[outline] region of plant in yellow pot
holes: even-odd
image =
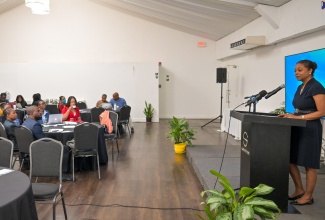
[[[170,127],[170,132],[167,133],[167,137],[173,142],[174,142],[174,147],[175,153],[185,153],[186,151],[186,145],[192,145],[192,144],[191,140],[195,140],[194,135],[195,131],[194,129],[189,127],[189,123],[188,122],[185,118],[179,119],[176,118],[176,117],[172,117],[174,118],[170,121],[168,123]]]

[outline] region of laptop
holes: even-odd
[[[62,124],[62,114],[51,114],[50,113],[49,118],[48,124]]]
[[[102,103],[102,108],[106,110],[111,110],[112,109],[112,105],[109,103]]]

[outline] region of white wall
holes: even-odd
[[[270,91],[285,83],[284,73],[285,69],[284,64],[284,57],[288,55],[294,54],[317,49],[325,48],[325,43],[324,39],[325,35],[325,30],[286,41],[272,46],[257,49],[248,53],[242,54],[225,60],[223,65],[230,64],[235,64],[239,66],[236,70],[236,75],[230,79],[231,85],[230,90],[234,91],[231,97],[231,103],[230,107],[232,108],[239,104],[244,100],[243,97],[257,93],[262,90]],[[257,111],[268,112],[281,106],[281,102],[285,101],[285,90],[283,89],[269,99],[260,101],[257,106]]]
[[[325,11],[321,9],[320,2],[316,0],[308,1],[308,5],[305,0],[293,0],[278,9],[279,15],[279,28],[275,29],[261,17],[228,36],[216,42],[216,48],[217,58],[223,58],[222,66],[231,65],[239,65],[236,69],[232,68],[229,77],[230,102],[229,107],[233,108],[243,102],[245,96],[256,94],[262,90],[270,91],[285,83],[285,71],[284,60],[285,56],[317,49],[325,48]],[[249,50],[237,55],[229,49],[229,43],[241,38],[254,35],[265,35],[268,41],[268,45]],[[269,112],[281,106],[285,99],[285,90],[283,89],[271,98],[258,102],[257,111]]]
[[[26,63],[39,64],[81,63],[92,64],[97,64],[117,62],[163,62],[160,71],[160,79],[164,79],[165,75],[170,75],[170,81],[161,80],[159,113],[161,117],[173,117],[211,118],[219,115],[219,107],[220,85],[216,83],[216,69],[220,62],[215,60],[215,42],[164,27],[135,17],[127,15],[92,1],[86,0],[56,0],[51,2],[51,14],[45,16],[33,15],[28,8],[22,5],[0,15],[0,64]],[[12,94],[32,94],[38,92],[45,98],[49,95],[48,91],[39,87],[45,80],[48,73],[45,69],[42,75],[30,75],[24,87],[12,89],[10,84],[14,84],[17,79],[13,78],[11,82],[1,81],[1,91],[8,91]],[[87,103],[95,103],[100,97],[102,93],[112,94],[115,90],[110,89],[109,85],[105,82],[98,80],[98,83],[89,85],[84,80],[84,84],[89,86],[89,93],[92,98],[87,98]],[[72,95],[78,96],[78,89],[73,94],[66,88],[74,81],[68,74],[62,77],[55,96],[63,95],[67,96]],[[203,48],[196,47],[198,41],[205,41],[207,46]],[[129,102],[133,102],[130,98],[121,93],[119,94]],[[145,84],[137,83],[137,88],[145,87]],[[100,76],[90,73],[93,77],[100,78]],[[107,89],[103,92],[105,85]],[[7,74],[11,74],[9,69]]]

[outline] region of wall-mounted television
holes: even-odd
[[[295,110],[292,104],[292,101],[297,88],[302,82],[297,80],[295,76],[295,72],[294,71],[296,63],[301,60],[310,60],[317,63],[317,68],[314,74],[314,78],[317,80],[325,87],[325,48],[321,49],[300,53],[298,54],[289,55],[285,57],[285,111],[288,112],[293,113]]]

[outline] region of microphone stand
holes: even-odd
[[[213,119],[207,123],[200,127],[202,128],[209,124],[210,123],[211,123],[217,119],[220,118],[220,124],[221,122],[223,117],[222,112],[222,106],[223,92],[223,83],[221,83],[221,94],[220,109],[220,115],[217,117]]]

